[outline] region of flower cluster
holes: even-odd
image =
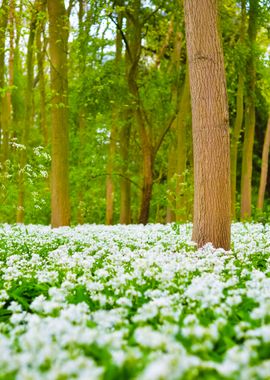
[[[210,243],[198,251],[191,239],[191,224],[182,225],[112,226],[83,225],[72,228],[63,227],[55,230],[42,226],[18,226],[2,225],[0,231],[0,380],[60,380],[79,379],[83,380],[108,379],[166,380],[193,379],[270,379],[270,226],[259,224],[244,224],[238,223],[233,225],[233,250],[228,252],[221,249],[214,249]]]

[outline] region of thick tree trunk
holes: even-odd
[[[241,192],[241,219],[251,218],[252,190],[252,182],[253,152],[255,129],[255,124],[256,120],[255,115],[255,98],[256,76],[255,56],[254,45],[256,41],[257,29],[257,16],[258,0],[250,0],[248,36],[249,36],[250,50],[247,65],[248,88],[246,100],[245,127],[242,160]]]
[[[264,199],[265,192],[267,179],[268,169],[269,150],[270,144],[270,117],[269,115],[267,126],[264,142],[263,148],[262,159],[261,175],[260,180],[259,192],[258,197],[257,208],[261,210],[263,209]]]
[[[218,28],[218,0],[185,0],[184,6],[188,55],[190,76],[194,154],[194,214],[193,239],[200,247],[210,241],[215,247],[221,247],[227,250],[230,248],[230,212],[231,208],[230,199],[230,156],[228,110],[225,74],[222,48]]]
[[[49,40],[50,64],[52,99],[51,103],[52,107],[51,115],[52,129],[52,157],[51,180],[51,208],[52,212],[51,219],[52,228],[70,224],[70,219],[69,182],[68,175],[68,86],[67,63],[67,55],[69,27],[67,20],[68,15],[65,9],[64,1],[48,0],[49,26]]]

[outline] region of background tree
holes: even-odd
[[[27,160],[27,153],[29,142],[29,136],[31,128],[33,124],[33,99],[34,65],[34,44],[36,32],[37,17],[38,11],[38,1],[36,0],[33,7],[32,12],[30,24],[30,28],[28,38],[27,48],[26,65],[26,77],[25,100],[25,114],[23,130],[22,135],[22,142],[24,147],[20,153],[19,167],[18,186],[19,189],[18,194],[17,217],[16,218],[17,223],[24,223],[24,215],[25,207],[24,209],[25,197],[25,171]]]
[[[238,48],[238,53],[240,58],[238,64],[239,67],[238,72],[238,76],[236,98],[236,113],[232,132],[231,141],[231,202],[232,218],[235,219],[236,215],[235,205],[237,192],[236,193],[237,173],[237,161],[239,145],[239,141],[241,133],[243,121],[244,113],[244,100],[245,78],[245,54],[246,32],[246,0],[241,0],[241,20],[239,33]]]
[[[244,219],[251,216],[251,206],[252,200],[251,196],[252,188],[252,177],[253,155],[254,138],[256,121],[255,108],[255,97],[256,75],[256,68],[255,64],[256,58],[256,51],[255,47],[257,32],[257,19],[259,4],[259,0],[250,0],[249,5],[249,22],[248,29],[249,51],[247,62],[247,83],[248,81],[246,100],[245,120],[244,141],[243,146],[242,165],[241,188],[241,217]]]
[[[261,173],[260,180],[259,192],[258,196],[257,207],[259,210],[263,210],[264,198],[267,180],[268,166],[269,155],[270,139],[270,116],[268,119],[267,127],[265,135],[263,148],[262,159]]]
[[[8,21],[8,0],[3,0],[1,5],[0,12],[0,86],[1,90],[0,107],[0,136],[1,158],[1,163],[3,166],[6,159],[6,152],[7,147],[5,147],[6,124],[5,116],[6,112],[6,106],[5,102],[6,98],[5,79],[5,56],[6,36],[6,32]]]
[[[137,223],[141,213],[148,209],[144,223],[173,221],[182,222],[192,219],[193,189],[193,158],[187,60],[183,5],[178,0],[167,2],[158,0],[146,2],[138,1],[125,2],[108,0],[96,1],[83,0],[66,3],[67,8],[64,30],[70,35],[65,47],[69,89],[62,103],[50,87],[50,70],[49,22],[47,0],[1,0],[0,22],[4,25],[0,30],[0,48],[1,105],[0,120],[6,132],[0,139],[1,168],[0,173],[0,222],[16,222],[20,186],[18,181],[23,172],[23,193],[24,223],[50,223],[51,217],[50,165],[53,129],[52,107],[60,112],[69,110],[64,118],[69,131],[69,151],[68,160],[70,216],[71,223],[105,223],[111,191],[106,192],[106,182],[109,177],[113,184],[113,222]],[[232,200],[232,212],[238,221],[240,216],[241,174],[241,164],[243,153],[243,124],[248,107],[250,75],[247,71],[250,48],[248,30],[250,22],[251,1],[225,0],[219,3],[220,33],[223,42],[231,132]],[[252,218],[267,222],[269,214],[270,179],[268,175],[265,192],[264,212],[256,210],[262,164],[262,153],[269,109],[269,33],[269,3],[263,0],[259,4],[256,24],[257,32],[254,50],[256,61],[255,112],[256,124],[252,160]],[[35,8],[37,13],[32,48],[31,70],[28,70],[29,55],[27,47]],[[147,174],[143,164],[144,160],[151,163],[150,186],[143,186]],[[113,126],[117,129],[116,138],[111,139],[114,143],[113,164],[110,169],[110,136],[114,135]],[[116,41],[121,39],[121,57],[116,65]],[[138,59],[131,58],[130,50],[134,51],[135,39],[137,44]],[[31,95],[26,96],[31,71]],[[138,113],[142,114],[143,130],[138,122]],[[58,34],[57,47],[61,47],[63,39]],[[149,194],[147,203],[143,201],[143,194]],[[25,153],[27,158],[23,164],[21,158]],[[25,136],[26,126],[29,130],[27,140]],[[59,117],[57,129],[62,125]],[[141,149],[146,143],[149,149]],[[114,124],[111,115],[116,115]]]
[[[70,221],[69,181],[68,168],[68,84],[67,63],[68,41],[69,29],[68,14],[63,0],[58,1],[48,0],[49,28],[50,61],[51,79],[51,85],[52,97],[51,101],[52,111],[51,115],[52,123],[52,157],[51,180],[51,223],[52,227],[57,227],[65,225],[69,225]]]

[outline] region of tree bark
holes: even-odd
[[[268,169],[269,148],[270,146],[270,117],[269,115],[267,126],[264,142],[263,148],[262,159],[262,163],[260,181],[259,191],[257,204],[257,208],[261,210],[263,209],[264,199],[265,192],[267,179]]]
[[[225,74],[221,42],[218,30],[218,0],[185,0],[184,7],[189,68],[192,112],[194,158],[194,204],[193,239],[200,247],[210,241],[215,247],[221,247],[227,250],[230,248],[230,212],[231,208],[230,199],[230,156],[228,110]]]
[[[52,96],[51,104],[52,108],[51,114],[52,132],[52,156],[51,179],[51,224],[53,228],[70,224],[69,178],[68,177],[68,85],[67,64],[68,38],[69,32],[68,15],[65,9],[64,1],[48,0],[49,28],[49,41],[50,63],[51,86]]]
[[[255,124],[256,120],[255,115],[255,98],[256,76],[255,53],[254,49],[255,47],[257,31],[257,16],[258,0],[250,0],[249,17],[249,23],[248,32],[250,48],[249,55],[247,62],[247,76],[248,80],[246,102],[245,124],[244,141],[243,145],[242,164],[241,187],[241,219],[251,218],[252,190],[252,184],[253,152],[255,129]]]

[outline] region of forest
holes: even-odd
[[[269,168],[270,128],[270,0],[0,0],[0,380],[270,380],[270,182]]]
[[[61,225],[90,223],[109,224],[184,222],[193,220],[193,151],[196,147],[191,133],[191,107],[183,7],[180,1],[126,2],[116,1],[85,1],[56,2],[36,1],[6,1],[1,2],[0,52],[1,126],[0,221],[10,223],[56,224]],[[270,135],[268,119],[270,78],[269,59],[269,1],[241,1],[227,0],[220,2],[220,33],[222,38],[229,110],[231,181],[231,214],[233,220],[253,219],[267,221],[269,213],[270,182],[267,166]]]

